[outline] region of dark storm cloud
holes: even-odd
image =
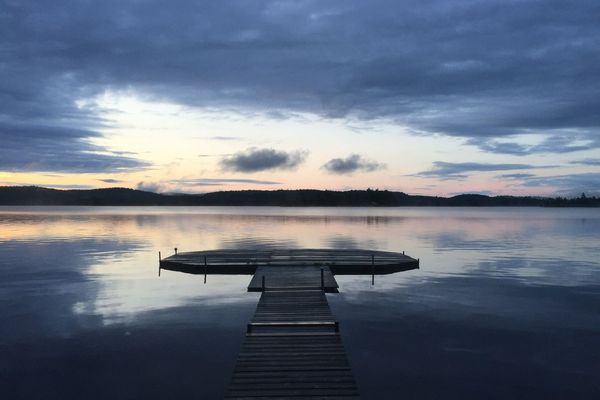
[[[277,185],[282,183],[280,182],[263,180],[247,179],[239,179],[217,178],[199,178],[197,179],[182,179],[171,181],[170,182],[182,185],[189,186],[219,186],[233,184],[244,184],[267,185]]]
[[[278,169],[287,170],[295,168],[305,160],[307,153],[299,151],[289,153],[266,148],[264,149],[251,148],[242,152],[236,153],[221,160],[220,165],[225,170],[239,172],[255,172]]]
[[[322,168],[331,173],[336,174],[351,174],[358,171],[365,172],[370,172],[385,168],[384,164],[379,163],[365,159],[361,156],[357,154],[353,154],[345,158],[336,158],[332,159],[323,165]]]
[[[442,179],[463,179],[475,172],[487,172],[511,170],[518,170],[540,168],[535,166],[527,164],[511,164],[477,163],[473,162],[461,163],[454,163],[438,161],[433,163],[434,164],[433,169],[415,174],[415,176],[430,177],[436,177]]]
[[[518,143],[479,142],[484,150],[509,154],[544,152],[576,151],[581,140],[597,143],[600,121],[600,79],[599,24],[600,3],[596,1],[416,1],[266,1],[262,2],[174,0],[167,7],[159,0],[86,2],[76,1],[28,2],[0,0],[0,122],[24,121],[51,127],[69,126],[83,129],[76,138],[59,129],[45,138],[58,144],[54,150],[60,157],[63,144],[68,156],[86,151],[69,145],[95,135],[95,127],[106,121],[95,121],[96,109],[77,107],[74,101],[111,90],[132,89],[148,98],[165,99],[194,106],[227,107],[284,118],[293,112],[313,112],[327,117],[388,118],[410,127],[417,134],[442,134],[468,138],[514,137],[524,133],[564,138],[564,145],[533,148]],[[41,155],[44,145],[25,135],[19,145]],[[12,161],[11,169],[27,169],[28,162]],[[98,164],[110,164],[110,157],[98,160]]]

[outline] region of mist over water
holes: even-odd
[[[600,209],[482,208],[322,208],[220,207],[182,208],[142,207],[2,207],[0,215],[0,398],[55,398],[221,398],[227,385],[249,320],[253,315],[259,294],[245,292],[251,276],[214,276],[190,275],[163,270],[158,278],[158,250],[166,257],[177,247],[180,252],[221,248],[363,248],[403,252],[421,260],[421,269],[376,278],[372,287],[370,276],[337,276],[341,293],[327,295],[333,311],[339,321],[347,353],[363,398],[587,398],[598,398],[600,383]]]

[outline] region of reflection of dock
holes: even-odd
[[[262,292],[255,314],[247,329],[246,339],[241,349],[227,394],[227,398],[358,398],[358,391],[341,340],[338,323],[333,317],[324,292],[337,292],[339,287],[333,275],[352,274],[373,275],[386,274],[418,268],[419,261],[400,253],[359,250],[308,249],[304,250],[269,250],[265,251],[227,250],[180,253],[160,260],[160,268],[196,274],[253,274],[248,290]]]

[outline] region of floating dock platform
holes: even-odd
[[[195,274],[243,274],[254,275],[258,266],[301,267],[310,266],[329,267],[333,275],[354,275],[389,274],[418,268],[419,260],[408,256],[403,253],[394,252],[353,249],[349,250],[331,249],[288,249],[266,250],[248,250],[226,249],[178,253],[160,260],[160,268],[169,270]]]

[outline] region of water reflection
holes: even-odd
[[[490,209],[232,208],[121,208],[105,207],[7,208],[0,208],[0,385],[2,398],[44,398],[219,397],[228,380],[246,324],[254,310],[258,295],[245,292],[250,276],[209,276],[206,285],[203,277],[164,271],[158,279],[157,251],[169,254],[175,246],[181,251],[223,248],[367,248],[403,252],[421,259],[421,269],[377,278],[371,287],[371,276],[338,276],[341,294],[328,296],[335,314],[342,321],[344,340],[364,398],[394,398],[399,391],[416,398],[513,397],[522,389],[527,398],[583,397],[599,389],[590,380],[598,382],[600,367],[588,349],[599,348],[600,270],[600,210]]]

